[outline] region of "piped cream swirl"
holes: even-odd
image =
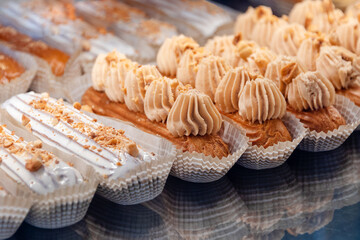
[[[239,113],[241,117],[248,121],[253,122],[259,122],[261,123],[267,120],[276,119],[281,119],[285,115],[286,111],[286,102],[284,97],[274,83],[270,80],[266,78],[258,78],[253,81],[248,81],[243,89],[240,93],[239,102]]]
[[[208,40],[204,48],[209,52],[211,52],[213,55],[222,57],[227,61],[231,58],[234,51],[235,46],[233,43],[234,38],[233,34],[228,36],[216,36],[212,39]]]
[[[216,56],[209,56],[202,59],[199,65],[197,74],[195,82],[195,88],[203,92],[209,96],[213,100],[216,89],[218,85],[222,78],[225,74],[231,67],[225,62],[223,58]]]
[[[169,113],[167,123],[167,128],[171,134],[177,137],[185,136],[189,136],[191,134],[195,136],[197,135],[216,134],[220,130],[222,123],[222,118],[209,96],[206,95],[195,89],[191,89],[191,90],[184,92],[179,95]]]
[[[302,41],[305,37],[305,32],[306,32],[305,28],[301,25],[294,23],[293,24],[289,24],[281,27],[275,32],[272,38],[271,44],[271,50],[278,54],[282,54],[292,56],[296,56],[297,53],[299,48]]]
[[[146,91],[144,102],[144,110],[147,117],[150,121],[165,122],[170,110],[173,105],[178,94],[179,94],[178,89],[179,83],[177,79],[170,79],[166,77],[164,77],[153,80]]]
[[[308,71],[309,72],[299,74],[287,87],[285,96],[289,105],[296,111],[313,110],[317,110],[321,108],[327,107],[333,104],[335,100],[335,90],[331,82],[318,72],[314,72]]]
[[[222,111],[226,113],[236,112],[240,108],[238,107],[239,101],[239,95],[241,91],[247,82],[251,80],[251,77],[247,70],[243,67],[238,67],[233,69],[232,69],[226,73],[220,82],[216,90],[215,97],[215,102],[217,107]]]
[[[183,54],[188,50],[193,50],[199,47],[198,43],[195,42],[192,38],[186,37],[183,35],[178,35],[180,36],[175,36],[171,38],[166,39],[160,48],[158,52],[156,61],[160,72],[164,75],[170,77],[175,77],[178,65]]]
[[[140,67],[134,68],[127,73],[125,80],[125,103],[129,110],[136,112],[144,112],[144,101],[146,89],[151,83],[154,79],[158,79],[162,76],[155,66],[145,65]]]

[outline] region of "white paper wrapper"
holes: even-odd
[[[38,70],[35,78],[31,85],[30,89],[34,91],[39,93],[44,92],[48,92],[52,97],[56,98],[60,98],[65,96],[64,89],[72,79],[79,77],[82,73],[80,63],[81,60],[80,55],[80,49],[71,56],[66,65],[63,76],[55,76],[52,71],[50,65],[44,60],[38,57],[34,56],[38,65]]]
[[[0,196],[0,239],[6,239],[12,236],[17,230],[24,220],[29,211],[31,206],[33,203],[33,199],[31,193],[25,188],[15,183],[5,172],[0,169],[0,184],[2,187],[6,187],[5,189],[8,194],[5,196]]]
[[[339,128],[332,131],[326,132],[328,133],[323,132],[309,131],[307,135],[299,145],[299,149],[306,151],[315,152],[327,151],[332,150],[340,146],[360,124],[360,108],[348,99],[340,95],[336,95],[336,99],[334,105],[341,114],[345,119],[347,124],[339,127]]]
[[[21,76],[17,78],[12,80],[8,83],[4,84],[0,84],[0,91],[1,93],[0,98],[0,102],[3,102],[9,98],[20,93],[24,93],[29,89],[30,85],[34,78],[38,67],[33,57],[25,53],[15,51],[0,43],[0,52],[11,57],[15,60],[22,66],[24,67],[25,71]]]
[[[134,168],[129,168],[126,173],[118,179],[110,180],[102,178],[97,193],[100,195],[109,200],[119,204],[128,205],[136,204],[150,200],[159,195],[162,191],[175,158],[175,148],[169,141],[153,135],[145,133],[138,129],[115,119],[105,117],[94,114],[87,113],[105,125],[124,130],[127,137],[135,142],[144,149],[149,152],[153,152],[157,156],[155,160],[150,162],[143,162],[139,164]]]
[[[293,139],[292,141],[282,142],[276,144],[267,148],[250,145],[249,147],[241,157],[237,163],[244,167],[258,170],[263,169],[274,168],[284,163],[289,157],[295,149],[305,136],[307,132],[299,120],[295,118],[292,114],[287,113],[282,120],[290,133]],[[225,120],[232,122],[232,120],[228,118]],[[237,123],[232,123],[235,125]]]
[[[43,148],[52,153],[61,159],[73,165],[80,172],[84,179],[83,182],[75,185],[58,189],[51,193],[43,195],[33,193],[35,201],[26,219],[26,222],[37,227],[50,229],[66,227],[76,223],[84,217],[97,188],[99,182],[99,178],[93,169],[85,164],[75,156],[61,151],[56,148],[47,145],[43,143]],[[22,137],[27,141],[33,141],[38,139],[22,127],[9,116],[6,111],[0,109],[0,121],[2,124],[6,124],[8,129],[14,130],[17,135]]]

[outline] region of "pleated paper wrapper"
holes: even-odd
[[[15,51],[7,47],[6,45],[0,44],[0,52],[4,54],[9,56],[18,62],[25,70],[25,71],[21,76],[11,80],[10,82],[4,84],[0,84],[0,91],[1,93],[0,98],[0,102],[3,102],[9,98],[20,93],[25,93],[29,89],[30,85],[34,78],[38,67],[33,57],[25,53]]]
[[[3,186],[8,195],[4,196],[0,196],[0,239],[6,239],[11,237],[17,230],[20,226],[24,220],[29,211],[34,200],[33,201],[32,195],[29,190],[20,185],[15,183],[4,171],[0,169],[0,185]]]
[[[360,124],[360,108],[348,99],[337,94],[334,106],[346,120],[346,125],[342,125],[337,129],[327,132],[328,133],[323,132],[309,131],[307,135],[299,145],[299,149],[306,151],[315,152],[329,151],[335,149],[344,143],[344,142],[350,135]]]
[[[69,163],[80,172],[83,177],[83,182],[75,185],[57,189],[54,192],[43,195],[33,193],[35,200],[28,215],[27,214],[26,222],[37,227],[51,229],[60,228],[72,225],[79,221],[84,217],[97,188],[99,182],[99,178],[93,169],[85,164],[74,155],[68,154],[55,148],[43,143],[43,148],[48,151],[51,152],[59,158]],[[17,135],[22,137],[27,141],[33,141],[38,139],[26,130],[18,123],[9,116],[5,110],[1,109],[0,112],[0,119],[2,124],[6,124],[9,129],[14,130]]]
[[[282,142],[276,144],[267,148],[255,146],[250,144],[249,148],[245,152],[241,157],[237,163],[244,167],[257,170],[273,168],[277,167],[281,165],[287,160],[298,145],[306,135],[306,130],[299,120],[295,118],[292,114],[287,113],[282,120],[290,133],[293,139],[292,141]],[[230,122],[234,125],[238,125],[229,118],[224,118]]]
[[[136,128],[115,119],[88,113],[86,113],[105,125],[124,130],[127,137],[135,142],[146,151],[154,153],[156,157],[155,160],[148,162],[142,162],[135,167],[128,169],[125,175],[115,179],[108,179],[102,178],[97,193],[107,199],[116,203],[124,205],[129,205],[136,204],[148,201],[159,195],[162,191],[169,174],[175,158],[175,147],[168,141],[159,137],[146,133]],[[127,167],[126,163],[123,167]]]

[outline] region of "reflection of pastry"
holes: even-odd
[[[11,177],[18,182],[25,184],[33,191],[39,194],[45,194],[53,192],[58,189],[81,183],[83,179],[79,172],[60,159],[59,159],[52,154],[42,149],[42,142],[38,140],[34,142],[26,142],[22,138],[15,135],[3,125],[4,126],[0,126],[0,144],[1,148],[0,153],[0,168],[6,172]],[[30,121],[27,117],[23,117],[23,121]]]
[[[108,54],[104,61],[97,61],[93,69],[93,82],[94,88],[89,88],[83,96],[82,103],[91,106],[94,112],[98,114],[114,117],[134,124],[140,129],[153,134],[157,134],[167,139],[175,144],[179,149],[189,152],[197,152],[221,158],[229,154],[228,147],[217,133],[222,125],[222,118],[209,96],[191,88],[189,85],[184,86],[175,79],[171,79],[166,77],[162,77],[156,67],[151,65],[139,66],[126,63],[130,65],[129,69],[123,68],[117,68],[119,72],[117,76],[122,75],[121,71],[127,72],[125,78],[117,78],[118,83],[124,87],[113,92],[114,96],[123,96],[123,99],[118,98],[119,102],[109,101],[106,88],[112,87],[102,83],[102,77],[108,71],[106,59],[110,56],[117,56],[110,61],[120,63],[124,61],[121,57],[113,52]],[[166,42],[162,47],[167,46],[168,42],[172,46],[177,43],[173,41]],[[188,41],[184,36],[179,38]],[[205,141],[212,144],[203,144]],[[105,89],[105,94],[100,91]]]
[[[329,210],[331,211],[327,211],[319,213],[312,213],[304,214],[304,218],[305,218],[304,222],[296,227],[287,229],[287,232],[292,235],[295,236],[301,235],[306,233],[311,234],[327,225],[328,224],[333,220],[334,210]]]
[[[63,76],[66,64],[69,59],[68,55],[57,49],[53,48],[49,46],[43,42],[39,41],[34,41],[29,37],[16,31],[14,28],[9,27],[5,27],[0,25],[0,40],[3,41],[12,48],[16,50],[26,52],[36,56],[45,60],[49,64],[54,75],[59,76]]]
[[[0,83],[3,84],[7,83],[16,78],[20,76],[25,70],[23,67],[12,58],[6,55],[0,53]]]
[[[238,125],[246,131],[246,135],[250,138],[250,142],[254,145],[268,147],[279,142],[291,141],[292,137],[281,119],[284,115],[286,111],[286,103],[284,97],[274,83],[265,78],[259,78],[252,80],[245,68],[237,68],[228,72],[226,76],[221,81],[215,95],[215,101],[222,114]]]

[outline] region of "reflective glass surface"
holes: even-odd
[[[203,184],[196,184],[183,181],[173,177],[169,177],[163,193],[154,200],[140,205],[128,206],[123,206],[112,203],[98,196],[95,197],[85,218],[77,224],[67,228],[56,230],[42,230],[24,223],[12,239],[359,239],[360,235],[359,225],[360,221],[360,195],[359,191],[360,179],[360,132],[356,132],[339,148],[330,152],[314,153],[296,151],[284,165],[273,169],[259,171],[251,170],[235,165],[226,176],[216,182]]]

